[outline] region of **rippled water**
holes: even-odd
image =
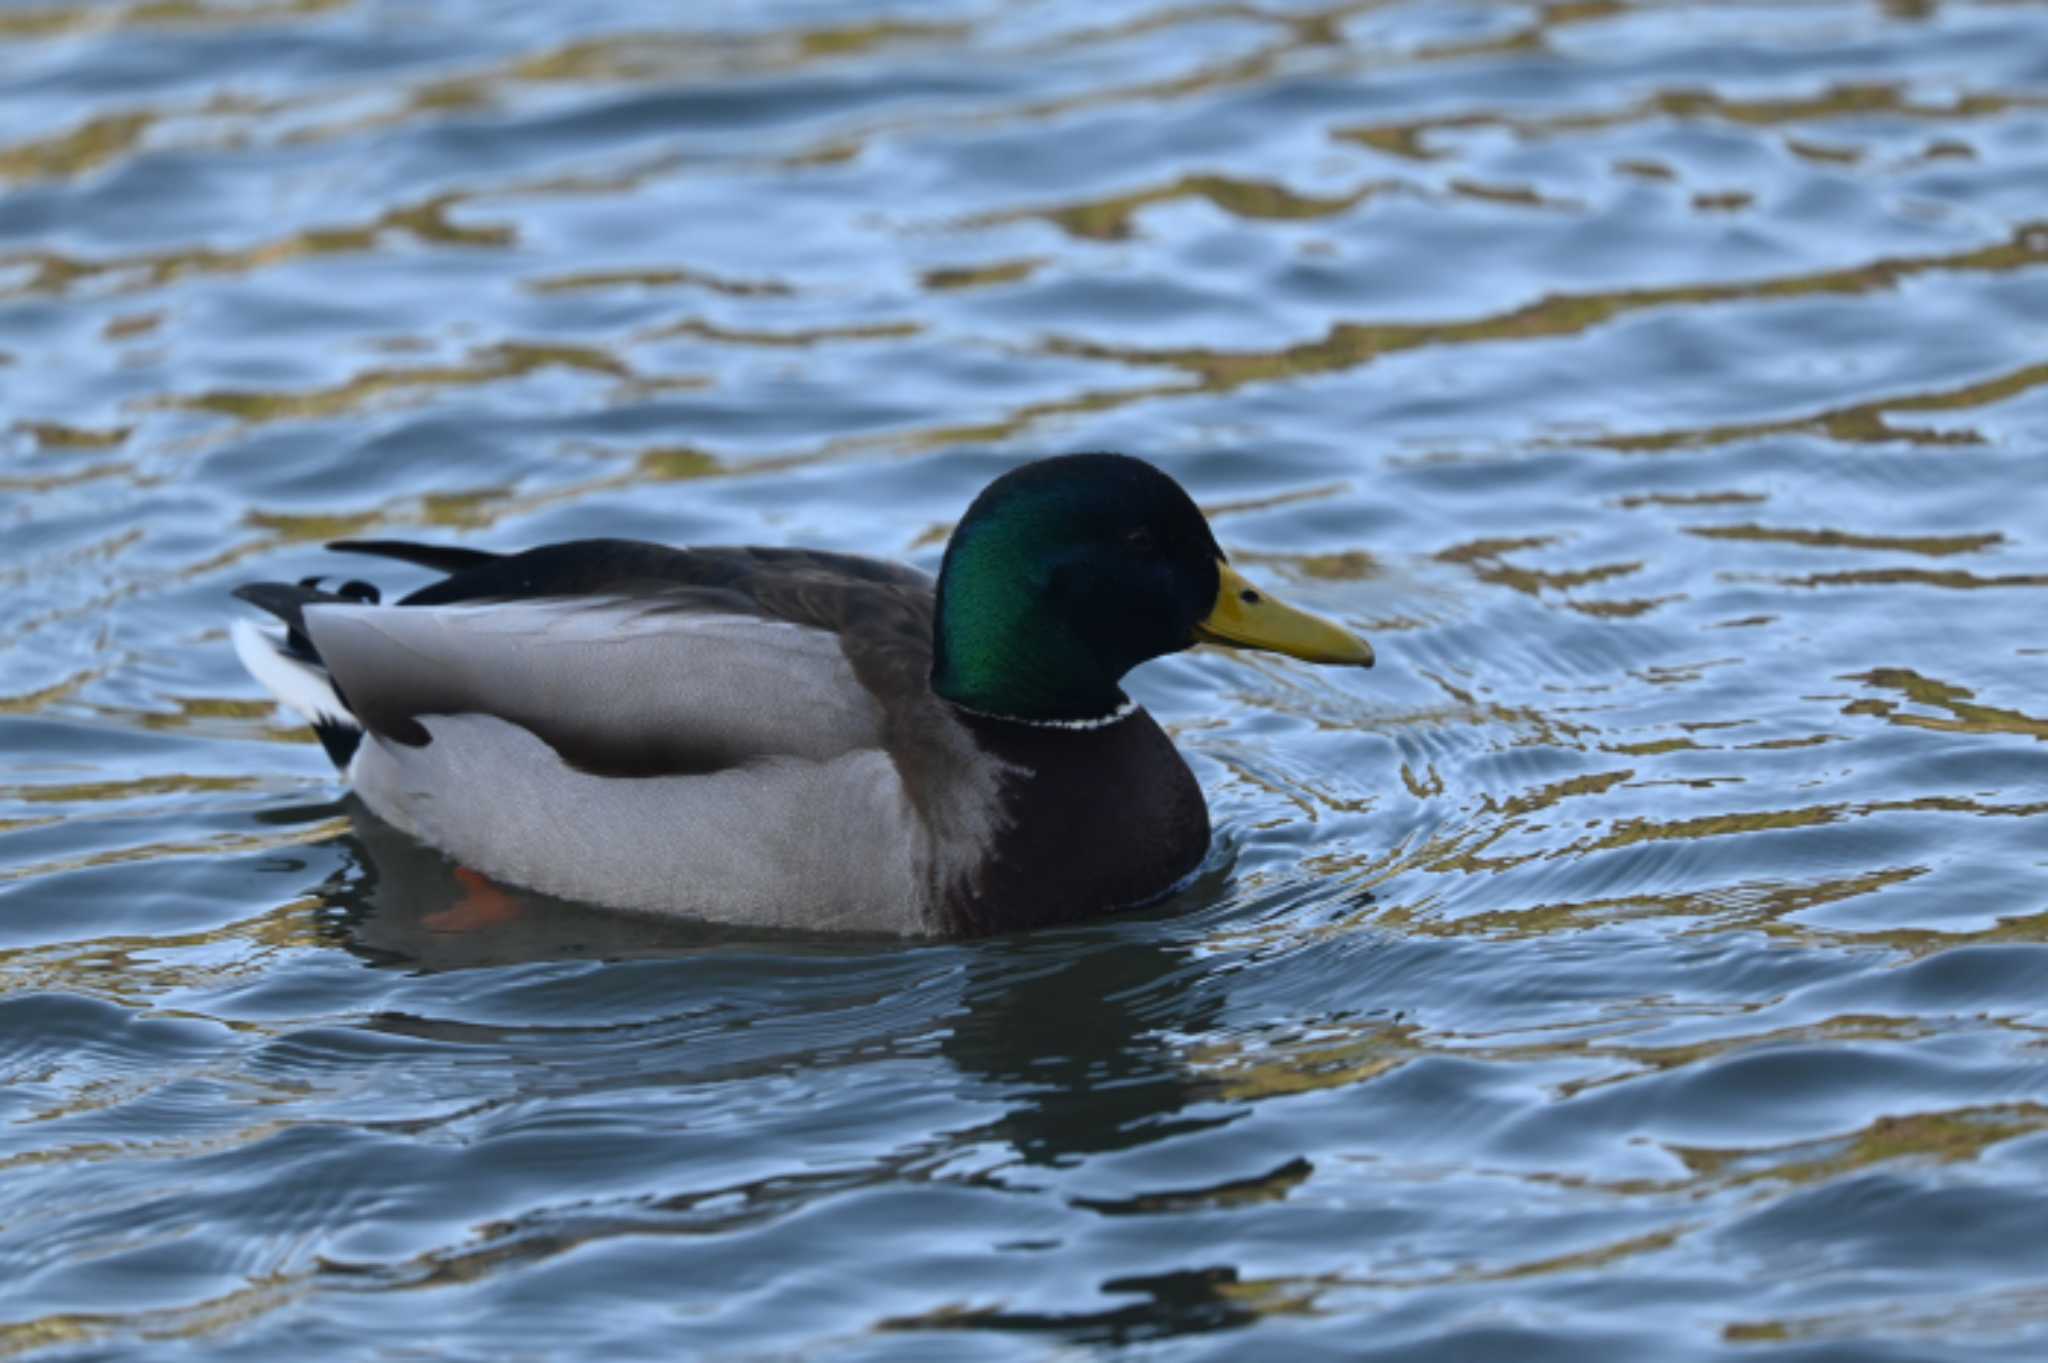
[[[2048,1348],[2048,699],[2048,491],[2048,10],[2029,4],[1084,4],[427,5],[320,0],[30,0],[0,20],[0,1356],[1031,1358],[1118,1351],[1158,1358],[2039,1359]],[[1217,815],[1220,854],[1189,892],[1132,918],[965,946],[845,944],[646,925],[538,900],[479,916],[443,861],[355,818],[314,744],[263,700],[224,644],[233,584],[331,569],[323,539],[390,531],[503,548],[579,534],[821,545],[935,562],[948,522],[988,477],[1030,455],[1104,446],[1149,455],[1191,486],[1250,573],[1371,632],[1383,661],[1361,675],[1204,651],[1149,666],[1134,683],[1193,760]]]

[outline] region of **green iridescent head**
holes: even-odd
[[[981,713],[1039,722],[1099,720],[1126,703],[1120,680],[1135,665],[1204,640],[1281,651],[1315,661],[1371,665],[1371,648],[1346,630],[1288,607],[1252,587],[1227,564],[1203,515],[1179,484],[1147,463],[1118,454],[1092,453],[1051,458],[1022,466],[994,481],[971,504],[948,544],[939,579],[932,684],[937,695]]]

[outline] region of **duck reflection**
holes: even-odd
[[[545,1208],[499,1227],[483,1245],[390,1272],[463,1273],[549,1257],[574,1243],[669,1232],[698,1236],[780,1215],[794,1204],[859,1188],[945,1177],[1028,1196],[1049,1192],[1075,1210],[1109,1218],[1248,1196],[1241,1182],[1106,1201],[1074,1197],[1041,1186],[1044,1172],[1231,1121],[1245,1112],[1184,1063],[1190,1041],[1222,1026],[1229,977],[1200,955],[1206,913],[1233,893],[1227,866],[1219,863],[1166,904],[1104,922],[982,941],[921,944],[747,931],[610,912],[482,881],[349,800],[273,813],[274,822],[305,823],[346,816],[342,864],[319,885],[322,936],[374,966],[427,974],[553,961],[679,959],[663,997],[722,993],[753,1020],[811,1014],[816,1025],[705,1029],[675,1021],[676,1044],[650,1052],[641,1022],[630,1045],[608,1045],[609,1024],[564,1029],[559,1015],[534,1028],[464,1021],[439,1010],[381,1012],[361,1024],[379,1031],[545,1051],[559,1079],[563,1045],[580,1046],[574,1091],[687,1089],[887,1059],[927,1059],[988,1117],[893,1144],[862,1166],[683,1189],[612,1214],[602,1207]],[[1078,1343],[1136,1341],[1243,1328],[1259,1314],[1237,1300],[1237,1268],[1202,1262],[1103,1282],[1104,1303],[1067,1313],[995,1310],[880,1320],[884,1332],[1020,1332]],[[1282,1195],[1311,1172],[1302,1159],[1255,1180],[1257,1196]],[[448,992],[425,980],[416,1002],[450,1003]],[[975,1151],[1005,1150],[993,1169]]]
[[[1002,1137],[1029,1163],[1057,1164],[1071,1156],[1130,1147],[1228,1121],[1231,1109],[1199,1110],[1203,1086],[1180,1059],[1187,1038],[1212,1028],[1225,998],[1219,983],[1192,956],[1193,933],[1181,927],[1228,893],[1227,870],[1218,866],[1160,908],[1079,928],[915,949],[962,959],[964,980],[951,1011],[914,1010],[896,1022],[905,1035],[876,1041],[927,1050],[936,1034],[940,1053],[961,1073],[970,1095],[994,1100],[1007,1114],[977,1135]],[[734,948],[845,956],[854,970],[871,969],[878,946],[909,951],[909,945],[660,919],[600,909],[489,882],[385,823],[350,796],[337,804],[275,812],[278,823],[346,816],[345,862],[314,891],[323,902],[321,936],[375,965],[438,972],[556,961],[618,961],[690,957]],[[803,1058],[781,1054],[777,1066]]]
[[[977,953],[941,1050],[974,1088],[991,1093],[1009,1108],[994,1130],[1028,1162],[1057,1165],[1077,1155],[1124,1149],[1228,1122],[1240,1113],[1218,1105],[1202,1106],[1206,1086],[1182,1062],[1187,1038],[1216,1026],[1225,993],[1173,930],[1173,922],[1220,894],[1220,884],[1196,885],[1175,899],[1171,910],[1115,924],[987,943]]]

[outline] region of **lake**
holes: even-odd
[[[790,0],[674,6],[347,0],[29,0],[0,14],[0,1358],[673,1359],[2037,1360],[2048,1348],[2048,9],[2027,3],[1142,3]],[[1165,903],[1073,928],[954,944],[759,936],[524,897],[479,916],[450,863],[361,814],[310,737],[241,671],[225,636],[238,583],[365,569],[322,543],[373,534],[505,549],[582,535],[825,547],[936,565],[949,527],[981,485],[1029,457],[1092,448],[1143,454],[1187,485],[1246,575],[1374,640],[1370,673],[1202,648],[1145,666],[1129,682],[1195,766],[1218,830],[1202,873]]]

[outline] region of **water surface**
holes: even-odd
[[[0,8],[0,1357],[674,1358],[2030,1359],[2048,1350],[2048,748],[2048,491],[2048,11],[2023,4],[780,3],[668,7],[117,0]],[[539,900],[480,917],[447,863],[358,817],[312,742],[242,677],[222,633],[237,582],[334,570],[325,539],[387,533],[501,548],[584,534],[822,546],[936,563],[948,525],[982,483],[1030,456],[1091,447],[1146,454],[1189,485],[1249,574],[1372,635],[1382,662],[1363,674],[1203,650],[1147,666],[1132,687],[1175,733],[1211,797],[1219,849],[1184,894],[1132,917],[978,944],[856,944],[649,925]]]

